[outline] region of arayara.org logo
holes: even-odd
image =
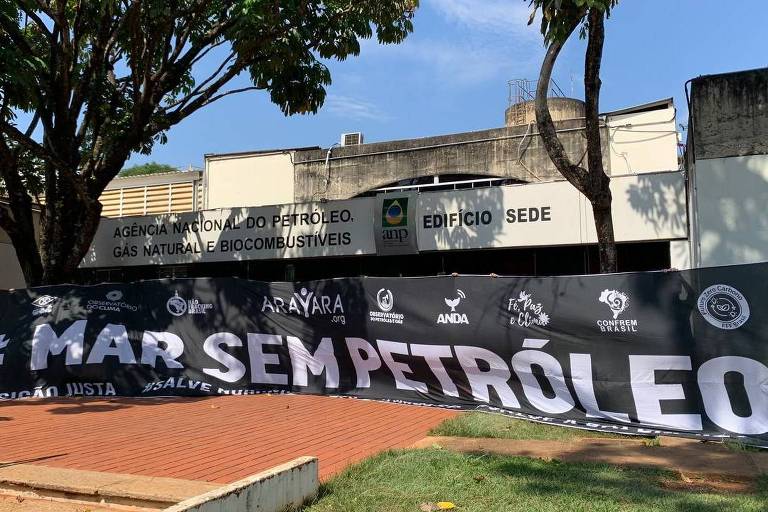
[[[376,301],[379,311],[369,311],[369,321],[374,322],[396,324],[402,325],[404,320],[404,314],[393,311],[394,307],[394,295],[392,291],[383,287],[376,293]]]
[[[598,300],[599,302],[606,305],[611,312],[612,318],[608,319],[599,319],[596,323],[601,332],[616,333],[637,332],[638,328],[638,321],[635,319],[620,318],[628,309],[630,302],[628,294],[620,290],[606,289],[600,293]]]
[[[318,316],[329,316],[332,323],[345,324],[345,314],[344,305],[340,294],[331,295],[319,294],[303,286],[298,292],[294,292],[291,297],[270,296],[266,295],[262,297],[261,312],[266,313],[293,314],[307,318]]]
[[[168,299],[166,303],[167,311],[174,316],[180,317],[186,314],[195,315],[204,314],[209,310],[213,309],[213,304],[209,303],[201,303],[197,298],[188,300],[178,295],[180,294],[176,291],[173,296]]]
[[[466,313],[457,312],[457,309],[463,300],[467,298],[466,294],[461,289],[457,289],[455,297],[444,298],[444,304],[450,308],[450,312],[439,313],[436,322],[438,324],[470,324]]]
[[[748,302],[742,293],[732,286],[721,284],[717,284],[707,287],[700,295],[697,302],[699,312],[708,323],[720,329],[729,330],[737,329],[747,322],[750,316],[750,310]]]

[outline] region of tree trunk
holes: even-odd
[[[603,12],[593,7],[586,14],[588,18],[589,39],[585,59],[585,130],[587,141],[587,169],[571,162],[558,136],[557,131],[548,108],[548,92],[552,71],[563,45],[579,25],[580,19],[575,17],[562,40],[553,40],[547,49],[538,80],[535,104],[537,127],[548,155],[559,172],[581,193],[589,200],[592,206],[599,248],[601,273],[617,272],[616,248],[612,221],[610,179],[603,170],[599,118],[600,66],[604,37]]]
[[[599,119],[599,100],[601,84],[600,71],[604,41],[604,13],[596,8],[590,8],[588,15],[588,43],[585,56],[585,129],[587,140],[587,152],[590,188],[589,198],[593,209],[599,252],[601,273],[617,272],[617,253],[612,218],[612,197],[610,189],[610,179],[606,174],[603,166]]]
[[[102,205],[89,197],[77,194],[69,178],[52,180],[56,190],[56,199],[45,205],[47,218],[50,219],[45,228],[45,243],[42,249],[43,279],[44,284],[60,284],[76,282],[79,264],[87,253],[98,226]]]
[[[609,273],[616,272],[617,266],[617,256],[616,245],[614,239],[614,233],[610,197],[607,204],[596,202],[591,202],[598,241],[600,268],[600,273]]]
[[[38,248],[30,199],[30,203],[26,208],[22,206],[11,207],[13,221],[4,222],[2,226],[11,240],[27,286],[37,286],[43,284],[43,269]],[[8,210],[3,213],[9,215]]]

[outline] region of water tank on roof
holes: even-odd
[[[583,101],[576,99],[561,97],[548,97],[548,105],[553,121],[559,121],[573,119],[584,118],[585,114],[585,105]],[[515,126],[524,125],[536,122],[535,111],[535,101],[530,100],[511,104],[505,111],[505,126]]]
[[[517,126],[535,123],[535,98],[538,81],[525,79],[513,79],[508,82],[508,107],[505,112],[505,126]],[[583,101],[566,97],[563,91],[555,81],[551,80],[547,90],[548,98],[548,105],[553,121],[560,121],[572,119],[584,118],[585,112],[585,105]]]

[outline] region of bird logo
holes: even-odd
[[[451,312],[455,312],[462,299],[466,298],[465,293],[461,289],[457,289],[457,298],[445,298],[444,300],[446,305],[451,308]]]

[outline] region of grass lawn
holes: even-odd
[[[561,441],[588,437],[592,438],[623,437],[619,435],[594,431],[549,425],[522,420],[516,420],[502,415],[482,412],[466,412],[444,422],[430,431],[430,435],[439,436],[482,438],[497,438],[523,440],[557,440]]]
[[[661,471],[626,469],[611,466],[567,463],[515,457],[461,454],[439,449],[392,451],[380,454],[348,469],[322,486],[320,496],[303,512],[419,512],[420,504],[447,501],[455,503],[458,511],[495,512],[534,511],[639,511],[711,512],[720,511],[765,511],[768,507],[768,481],[763,477],[753,494],[716,494],[693,491],[667,490],[664,482],[681,483],[675,474]]]

